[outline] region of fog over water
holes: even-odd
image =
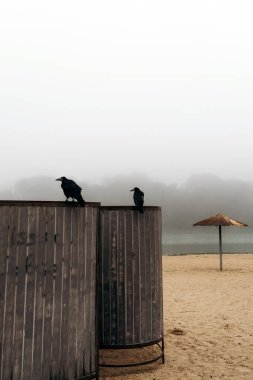
[[[216,252],[218,248],[218,229],[214,227],[193,227],[193,223],[221,212],[250,226],[244,228],[228,227],[223,227],[223,243],[224,251],[245,252],[253,251],[253,183],[236,180],[224,180],[212,175],[193,175],[188,181],[181,185],[168,185],[160,182],[156,182],[144,175],[118,176],[106,180],[100,185],[96,185],[83,181],[77,181],[82,187],[82,193],[86,201],[97,201],[104,205],[133,205],[132,193],[130,191],[134,186],[138,186],[145,192],[145,205],[162,206],[164,252],[182,253],[187,252]],[[60,185],[53,177],[33,177],[19,180],[13,187],[0,191],[0,199],[21,200],[66,200]]]

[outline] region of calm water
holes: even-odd
[[[218,228],[214,227],[195,227],[191,229],[179,231],[173,231],[163,234],[163,255],[177,255],[189,253],[217,253],[219,250],[219,243]],[[222,245],[224,253],[246,253],[253,252],[253,229],[248,227],[247,228],[223,227],[222,230]]]

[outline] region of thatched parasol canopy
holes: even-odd
[[[217,214],[206,219],[200,221],[192,225],[195,226],[218,226],[219,228],[219,243],[220,263],[220,269],[222,272],[222,242],[221,227],[224,226],[229,226],[244,227],[249,226],[246,224],[238,221],[231,218],[220,213]]]
[[[212,216],[206,219],[200,221],[194,224],[193,226],[232,226],[243,227],[248,226],[247,224],[240,222],[231,218],[220,213],[219,213],[214,216]]]

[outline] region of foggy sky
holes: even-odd
[[[7,187],[21,179],[39,175],[58,177],[63,175],[77,180],[99,183],[105,178],[134,173],[146,175],[153,180],[168,183],[184,183],[192,174],[211,173],[225,179],[231,178],[253,181],[253,52],[252,39],[253,31],[252,16],[253,6],[251,0],[190,0],[152,1],[148,0],[80,1],[51,1],[35,2],[31,0],[10,1],[0,4],[0,134],[1,189]]]

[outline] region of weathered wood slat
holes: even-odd
[[[163,287],[162,268],[162,245],[158,243],[157,251],[160,259],[156,260],[158,261],[158,288],[161,289],[158,296],[159,297],[158,302],[158,303],[160,307],[159,311],[160,315],[158,329],[163,332],[164,325],[163,324]],[[158,221],[157,222],[159,238],[159,241],[162,241],[162,217],[157,212],[157,217]]]
[[[86,245],[86,260],[85,281],[86,285],[85,292],[85,319],[86,323],[85,334],[85,346],[84,369],[84,373],[86,374],[91,372],[91,354],[90,350],[91,344],[91,332],[89,328],[91,325],[91,300],[90,296],[91,278],[91,268],[92,242],[91,238],[92,232],[92,227],[91,223],[86,223],[85,237]],[[91,220],[92,212],[91,208],[86,208],[86,216],[87,220]]]
[[[125,342],[122,344],[134,344],[134,312],[135,314],[134,305],[134,266],[135,256],[133,244],[133,211],[126,210],[126,253],[125,251],[126,258],[126,306],[125,311],[126,317],[125,321],[126,321],[126,335]]]
[[[111,254],[110,277],[109,275],[110,281],[110,309],[111,339],[111,343],[112,345],[116,344],[117,339],[118,327],[118,323],[117,325],[118,320],[117,289],[117,267],[118,239],[118,235],[117,214],[115,211],[111,211],[110,220],[110,224],[111,228],[110,232],[111,240],[111,245],[110,250]]]
[[[84,294],[85,290],[85,279],[86,247],[85,233],[86,225],[85,227],[86,219],[86,212],[82,209],[80,213],[78,228],[79,242],[79,246],[78,255],[79,253],[78,262],[78,280],[79,278],[78,287],[78,308],[77,329],[78,333],[77,338],[77,372],[81,378],[84,373],[84,360],[85,340],[84,336],[86,327],[85,326],[86,321],[85,320],[85,301],[84,303],[85,298]]]
[[[133,262],[134,266],[133,272],[134,282],[134,295],[133,299],[134,305],[134,342],[141,342],[140,331],[140,232],[139,228],[140,222],[139,212],[137,211],[133,213],[133,246],[134,258]]]
[[[6,347],[12,347],[13,319],[15,291],[15,274],[16,254],[15,250],[10,249],[10,243],[11,235],[9,226],[13,218],[13,214],[9,209],[9,205],[4,207],[0,208],[0,219],[2,222],[0,225],[0,351],[1,355],[0,366],[0,380],[7,376],[10,377],[11,371],[12,355],[12,351],[11,349],[6,352]],[[7,274],[12,272],[12,268],[14,268],[14,274],[11,279]]]
[[[102,211],[101,216],[101,226],[104,226],[100,230],[101,235],[100,238],[100,244],[103,254],[100,258],[100,285],[100,299],[105,301],[100,304],[100,334],[102,334],[102,341],[107,342],[107,344],[112,344],[109,340],[111,335],[110,310],[110,253],[109,249],[110,245],[110,224],[109,226],[110,213]]]
[[[69,320],[70,312],[69,308],[70,286],[70,265],[71,243],[71,208],[66,208],[65,211],[64,236],[64,255],[63,278],[63,298],[62,317],[61,340],[62,349],[61,362],[62,373],[61,375],[66,377],[68,376],[69,358]]]
[[[139,214],[139,279],[140,277],[139,283],[140,293],[139,297],[140,307],[140,341],[147,341],[147,322],[146,324],[147,319],[146,315],[147,297],[146,293],[147,281],[146,274],[147,276],[146,267],[146,254],[147,252],[145,242],[145,236],[146,230],[145,226],[146,222],[146,214]]]
[[[95,373],[99,363],[98,355],[96,354],[98,351],[98,313],[97,282],[98,270],[97,265],[98,253],[99,221],[99,217],[100,213],[98,208],[92,208],[92,221],[91,219],[92,230],[91,241],[92,239],[91,258],[91,290],[90,294],[91,300],[91,322],[90,326],[94,326],[96,328],[90,328],[91,334],[91,366],[90,373]]]
[[[78,239],[78,209],[73,207],[71,218],[71,251],[70,266],[71,270],[70,275],[70,300],[69,298],[70,306],[70,312],[69,335],[69,378],[73,379],[77,377],[77,364],[76,360],[77,354],[77,329],[78,307],[78,270],[78,246],[79,248]]]
[[[43,348],[44,322],[44,314],[45,292],[45,284],[44,284],[46,265],[46,221],[47,223],[46,214],[46,207],[38,207],[38,235],[36,241],[36,246],[35,265],[36,269],[35,278],[34,316],[34,330],[33,351],[34,349],[33,358],[33,379],[43,380],[43,369],[42,365],[43,359],[43,350],[47,348]]]
[[[64,208],[57,207],[56,210],[55,238],[54,251],[54,303],[53,307],[52,348],[52,377],[60,377],[61,349],[62,351],[61,340],[62,314],[62,310],[63,280],[62,276],[63,256],[64,230]]]
[[[152,306],[152,333],[157,330],[157,315],[159,311],[158,299],[157,278],[157,256],[158,252],[156,250],[156,241],[155,236],[157,236],[156,225],[155,220],[156,214],[155,212],[153,216],[151,219],[151,224],[150,228],[151,232],[151,249],[154,254],[151,258],[151,275],[152,283],[151,287],[152,301],[153,299]]]
[[[54,297],[54,246],[55,224],[55,207],[50,208],[48,207],[46,211],[46,216],[47,220],[46,227],[46,253],[45,258],[44,295],[45,302],[44,303],[44,318],[43,341],[43,356],[42,360],[43,374],[43,379],[50,378],[51,372],[51,354],[52,346],[51,348],[52,326],[53,307]]]
[[[25,315],[26,293],[26,268],[27,246],[27,238],[28,216],[28,212],[27,208],[20,207],[18,211],[19,213],[17,231],[17,255],[16,268],[17,266],[16,275],[16,300],[15,321],[14,338],[15,342],[14,349],[14,363],[13,380],[23,380],[23,369],[24,347],[24,335]]]
[[[34,329],[34,307],[35,285],[35,268],[36,246],[35,240],[36,241],[38,234],[37,228],[38,226],[38,207],[28,207],[28,215],[27,246],[26,269],[26,293],[25,314],[24,337],[24,358],[23,369],[24,379],[32,379],[33,363],[33,355],[34,351],[33,342],[35,330]]]
[[[118,307],[117,316],[117,322],[118,330],[117,341],[125,341],[125,313],[120,313],[120,311],[125,309],[126,295],[125,287],[126,285],[125,280],[126,268],[125,245],[125,215],[122,213],[118,215],[118,249],[117,247],[118,252],[117,279],[117,303]]]
[[[151,292],[151,284],[150,275],[149,275],[152,269],[151,266],[151,260],[150,256],[154,253],[151,250],[151,225],[150,218],[151,220],[151,215],[150,211],[146,211],[145,214],[145,245],[146,249],[145,256],[145,263],[146,279],[147,279],[145,288],[146,290],[146,299],[152,299]],[[146,302],[146,337],[147,341],[151,341],[152,339],[152,302]]]

